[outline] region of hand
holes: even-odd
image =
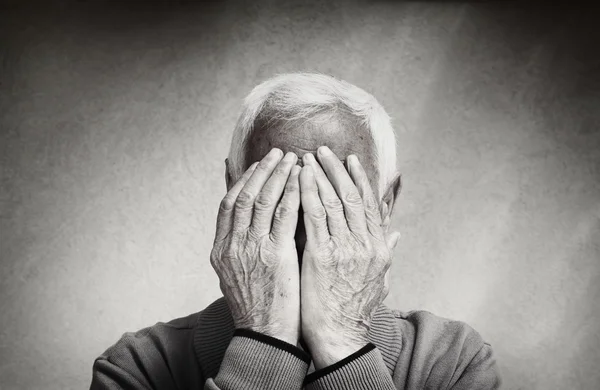
[[[368,335],[371,318],[388,293],[386,275],[391,263],[391,250],[396,242],[389,243],[382,228],[381,215],[364,169],[353,154],[347,157],[350,176],[340,161],[326,146],[318,149],[319,164],[311,153],[304,156],[304,166],[300,174],[301,202],[304,212],[304,220],[307,236],[301,273],[301,302],[302,334],[310,350],[317,370],[330,365],[361,349],[369,342]]]
[[[254,163],[229,191],[220,204],[214,245],[210,256],[212,265],[219,277],[221,290],[232,313],[235,327],[253,330],[297,346],[300,328],[299,264],[294,239],[300,201],[298,176],[301,168],[296,165],[297,157],[294,153],[289,153],[282,159],[282,150],[274,149],[259,163]]]

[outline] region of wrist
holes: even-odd
[[[297,336],[281,335],[273,335],[275,336],[270,336],[292,345],[294,346],[297,346],[298,342],[298,338]]]
[[[360,350],[368,344],[368,340],[361,344],[346,344],[342,346],[330,347],[321,346],[316,348],[315,350],[311,349],[312,359],[316,370],[319,370],[337,363],[341,361]]]
[[[279,340],[295,346],[297,346],[298,340],[298,333],[289,332],[283,333],[285,332],[276,332],[264,330],[254,330],[254,331]]]

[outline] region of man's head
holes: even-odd
[[[272,148],[277,147],[285,153],[291,151],[298,155],[300,165],[302,156],[307,153],[316,154],[318,146],[327,145],[343,162],[349,154],[355,154],[369,175],[372,188],[380,204],[382,219],[387,230],[394,204],[400,191],[400,177],[396,169],[395,135],[388,115],[374,97],[358,87],[322,74],[299,73],[280,75],[264,82],[254,88],[244,101],[243,108],[234,131],[229,156],[226,162],[226,178],[228,190],[253,162],[260,161]],[[300,258],[306,241],[302,218],[300,216],[296,236],[296,242]]]

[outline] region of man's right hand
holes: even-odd
[[[217,222],[216,236],[211,254],[211,264],[219,276],[221,289],[232,313],[235,327],[239,329],[249,329],[297,345],[300,332],[299,264],[294,240],[300,203],[299,180],[300,167],[296,165],[297,157],[294,153],[288,153],[284,158],[281,149],[272,149],[261,161],[252,165],[229,191],[221,202]]]

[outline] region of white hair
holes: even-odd
[[[245,170],[247,141],[259,116],[268,110],[268,116],[274,119],[293,120],[312,120],[319,114],[335,114],[340,108],[346,111],[368,129],[374,142],[376,158],[379,170],[379,181],[377,190],[380,198],[396,172],[396,141],[390,118],[384,109],[371,94],[351,84],[323,74],[313,73],[293,73],[276,76],[256,86],[244,100],[241,112],[233,134],[228,158],[231,177],[236,181],[241,177]]]

